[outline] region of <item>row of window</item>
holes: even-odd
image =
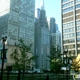
[[[76,6],[76,10],[78,8],[80,8],[80,4],[77,4]]]
[[[73,16],[74,12],[73,14],[73,11],[66,13],[62,15],[63,18],[70,17],[68,16]],[[75,11],[76,13],[77,14],[80,13],[80,9],[79,9]],[[76,15],[76,19],[80,19],[80,15],[77,15]]]
[[[63,43],[64,44],[70,43],[74,43],[75,41],[74,37],[73,39],[64,40]]]
[[[69,11],[73,10],[74,7],[72,6],[68,8],[62,10],[63,13],[65,13]]]
[[[68,39],[63,41],[63,44],[72,43],[76,42],[75,41],[74,37],[73,39]],[[77,38],[77,42],[80,42],[80,38]]]
[[[80,48],[80,44],[77,44],[77,47]]]
[[[80,0],[76,0],[76,3],[80,2]]]
[[[77,36],[80,36],[80,32],[77,32]]]
[[[63,28],[70,27],[70,26],[74,26],[74,23],[73,22],[69,22],[71,23],[63,24]],[[77,22],[76,20],[76,25],[80,25],[80,20],[78,20]]]
[[[77,25],[76,30],[80,30],[80,26],[78,26]]]
[[[71,23],[63,24],[63,28],[69,27],[74,25],[74,23],[73,22],[69,22]]]
[[[69,38],[74,37],[74,33],[70,33],[72,34],[67,34],[63,36],[64,40],[66,38]],[[80,32],[77,32],[77,36],[80,36]]]
[[[70,18],[63,19],[63,23],[69,22],[74,20],[74,19],[73,15],[72,17],[68,17]]]
[[[64,46],[65,49],[67,47],[69,49],[75,48],[75,44],[71,45]]]
[[[63,8],[73,5],[73,1],[70,2],[62,5],[62,9]]]
[[[74,27],[72,28],[65,29],[64,28],[63,33],[66,33],[74,31]],[[80,26],[77,26],[76,29],[77,31],[80,30]]]
[[[72,34],[67,34],[63,36],[64,40],[66,38],[69,38],[74,37],[74,33],[70,33]]]
[[[64,46],[65,49],[67,47],[69,49],[75,48],[75,44],[71,45]],[[77,47],[80,48],[80,44],[77,44]]]
[[[74,28],[70,28],[63,30],[63,33],[66,33],[74,31]]]
[[[66,13],[61,16],[64,18],[66,18],[67,21],[67,18],[65,17],[73,16],[74,12],[73,14],[73,11]],[[76,15],[76,20],[79,19],[80,19],[80,15]],[[80,9],[78,9],[77,11],[76,9],[76,14],[80,13]]]
[[[69,0],[62,0],[63,4],[65,2],[71,1]],[[76,0],[75,2],[77,3],[80,2],[80,0]]]
[[[77,38],[77,42],[80,42],[80,38]]]
[[[63,3],[71,0],[62,0]]]
[[[73,10],[74,7],[72,6],[68,8],[62,10],[63,13],[65,13],[69,11]],[[61,7],[63,8],[67,7],[73,4],[73,2],[71,2],[66,4],[65,4]],[[76,10],[78,8],[80,8],[80,4],[77,4],[76,6]]]
[[[62,15],[63,18],[68,17],[73,15],[73,11],[70,12]]]

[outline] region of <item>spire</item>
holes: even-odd
[[[44,10],[44,0],[41,0],[41,10]]]

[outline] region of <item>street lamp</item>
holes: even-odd
[[[5,44],[7,37],[5,36],[6,37],[2,37],[2,41],[3,45],[2,54],[1,55],[2,61],[1,74],[1,80],[3,80],[3,71],[4,63],[4,59],[6,59],[6,53]]]
[[[66,60],[66,80],[68,80],[68,73],[67,69],[68,65],[67,66],[68,62],[68,56],[67,58],[68,49],[64,49],[64,52]]]

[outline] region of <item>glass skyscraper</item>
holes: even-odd
[[[16,41],[16,44],[21,37],[24,41],[26,45],[27,43],[28,45],[31,44],[33,45],[32,50],[34,53],[34,25],[35,9],[35,0],[0,0],[0,39],[5,36],[7,36],[7,40],[8,50],[9,53],[6,55],[9,56],[13,47],[11,46],[15,44]],[[8,57],[8,62],[10,62],[10,58],[9,60],[10,57]]]

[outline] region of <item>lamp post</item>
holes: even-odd
[[[66,80],[68,80],[68,72],[67,68],[68,64],[68,56],[67,58],[68,49],[64,49],[64,52],[66,56],[65,59],[66,57]]]
[[[3,37],[2,40],[3,46],[1,58],[2,58],[2,62],[1,73],[1,80],[3,80],[3,71],[4,63],[4,59],[6,59],[5,46],[5,44],[7,37]]]

